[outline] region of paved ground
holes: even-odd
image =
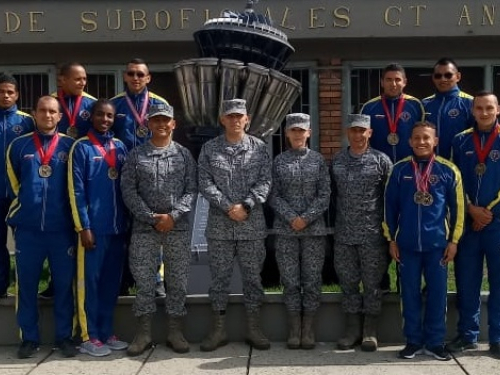
[[[8,346],[0,347],[0,375],[7,375],[98,375],[148,375],[165,374],[174,375],[219,374],[224,375],[241,374],[262,375],[266,374],[281,375],[310,374],[314,375],[325,374],[360,375],[437,375],[494,375],[500,373],[500,361],[488,356],[487,345],[482,344],[479,351],[463,354],[448,362],[441,362],[427,356],[418,356],[412,360],[399,360],[395,355],[402,346],[385,346],[377,353],[365,353],[355,350],[343,352],[337,351],[334,343],[320,343],[314,351],[291,351],[286,349],[283,343],[274,343],[270,351],[262,351],[250,350],[245,344],[233,343],[212,353],[203,353],[193,344],[191,353],[184,355],[178,355],[166,349],[165,345],[160,345],[137,358],[129,358],[122,352],[114,353],[108,357],[98,359],[83,355],[70,359],[61,358],[58,352],[53,352],[47,347],[42,348],[36,358],[25,360],[16,359],[16,347]]]

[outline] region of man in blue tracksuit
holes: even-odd
[[[13,76],[2,74],[0,76],[0,174],[2,177],[0,179],[0,298],[7,297],[7,289],[10,283],[10,258],[7,246],[7,225],[5,221],[11,201],[8,192],[8,180],[5,166],[7,165],[5,159],[7,149],[12,140],[34,130],[34,122],[31,116],[19,110],[16,104],[19,94],[17,81]]]
[[[467,216],[464,236],[460,243],[455,263],[455,269],[458,303],[459,319],[457,328],[458,336],[448,346],[449,350],[455,352],[471,349],[477,349],[478,345],[480,308],[480,293],[483,276],[484,259],[486,258],[488,274],[489,289],[488,308],[489,340],[491,354],[500,359],[500,160],[500,147],[499,126],[497,118],[500,112],[497,97],[491,92],[481,92],[475,96],[473,104],[474,126],[456,136],[453,141],[453,160],[462,173],[467,200]]]
[[[86,69],[79,62],[65,63],[60,69],[58,78],[59,86],[58,91],[52,94],[59,102],[62,114],[62,118],[58,125],[58,131],[68,135],[76,139],[86,135],[91,126],[90,118],[90,114],[92,107],[96,100],[95,98],[84,91],[87,81]]]
[[[83,342],[80,347],[81,352],[94,356],[104,356],[110,354],[112,350],[122,350],[127,348],[127,343],[117,339],[113,331],[113,314],[120,287],[122,268],[126,252],[125,243],[125,233],[127,229],[127,220],[125,207],[122,199],[120,187],[120,173],[127,151],[125,145],[113,136],[111,130],[115,114],[114,106],[106,99],[98,99],[91,113],[92,128],[87,135],[75,142],[69,156],[68,187],[75,228],[80,237],[77,256],[78,272],[78,314]]]
[[[39,98],[34,114],[37,130],[15,139],[11,144],[7,152],[7,170],[11,195],[13,199],[7,218],[7,223],[14,229],[16,244],[16,261],[18,286],[17,305],[17,318],[21,331],[22,343],[18,351],[18,358],[30,358],[38,349],[39,342],[37,292],[44,261],[48,258],[54,285],[54,304],[55,342],[64,356],[74,356],[76,351],[71,341],[73,326],[74,303],[73,298],[73,280],[75,272],[75,235],[73,230],[71,212],[67,190],[67,162],[70,149],[75,140],[57,131],[57,124],[61,117],[57,100],[49,95]]]
[[[473,124],[472,107],[472,96],[460,90],[458,86],[461,76],[456,63],[452,59],[446,58],[441,58],[434,66],[432,78],[434,84],[436,88],[436,93],[422,100],[426,115],[426,120],[436,125],[437,134],[439,141],[436,151],[437,154],[450,160],[453,137]]]
[[[433,154],[438,141],[434,125],[427,122],[415,123],[410,141],[413,151],[413,155],[397,163],[394,167],[386,187],[384,229],[391,255],[400,267],[402,310],[404,325],[404,332],[407,342],[406,347],[398,353],[400,358],[409,359],[423,352],[439,360],[450,360],[451,357],[444,347],[444,340],[446,332],[447,265],[455,256],[458,242],[462,234],[465,211],[464,207],[465,203],[461,175],[457,167],[449,161]],[[427,294],[423,323],[422,320],[422,303],[421,282],[423,274],[427,288]]]

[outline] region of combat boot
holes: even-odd
[[[151,324],[152,314],[146,314],[138,317],[137,331],[133,341],[129,346],[127,350],[127,356],[136,356],[140,355],[152,346],[151,331]]]
[[[183,323],[183,318],[179,316],[169,316],[167,324],[168,324],[168,330],[166,342],[167,347],[171,347],[174,352],[179,353],[185,353],[189,352],[190,348],[189,344],[183,335],[182,330]]]
[[[212,326],[208,336],[203,340],[200,346],[200,351],[213,351],[222,346],[227,345],[228,342],[227,337],[225,326],[226,317],[225,312],[219,311],[214,311],[212,318]]]
[[[362,339],[361,326],[361,318],[362,318],[361,314],[346,314],[346,319],[347,323],[345,332],[343,337],[339,340],[337,345],[339,350],[346,350],[351,349],[355,346],[360,343]]]
[[[288,314],[288,332],[287,347],[290,349],[300,349],[301,320],[301,316],[300,312],[294,311],[290,311]]]
[[[366,352],[376,351],[378,347],[377,334],[378,315],[365,314],[364,319],[363,338],[361,346],[362,351],[368,351]]]
[[[314,312],[305,312],[302,321],[301,344],[302,349],[313,349],[315,346],[314,321],[315,316]]]
[[[270,347],[270,343],[263,333],[260,326],[260,314],[259,309],[255,311],[247,311],[247,335],[245,339],[246,343],[259,350],[268,350]]]

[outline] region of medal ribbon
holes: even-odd
[[[128,94],[125,95],[126,101],[135,119],[139,126],[145,126],[144,121],[145,123],[146,113],[149,101],[149,92],[146,91],[145,96],[140,113],[140,115],[137,111],[132,101],[128,95]]]
[[[39,136],[37,133],[33,133],[33,138],[35,145],[37,151],[40,157],[41,163],[43,165],[49,165],[51,157],[52,157],[57,146],[59,140],[59,136],[56,132],[50,141],[46,151],[43,150],[43,146]]]
[[[82,100],[82,95],[77,96],[76,99],[74,106],[72,111],[70,111],[64,99],[63,93],[61,89],[58,92],[58,98],[61,105],[65,114],[66,114],[69,120],[69,126],[71,127],[75,127],[76,123],[76,118],[79,112]]]
[[[422,174],[417,163],[412,157],[412,165],[414,172],[415,179],[417,191],[428,192],[429,188],[429,180],[432,167],[435,159],[435,155],[433,155],[429,161]]]
[[[478,133],[474,130],[473,137],[474,146],[479,162],[484,164],[487,156],[491,150],[494,142],[499,133],[499,127],[497,122],[494,127],[488,138],[486,143],[482,149],[481,146],[481,142]]]
[[[116,166],[116,150],[115,145],[112,139],[110,140],[110,144],[109,151],[106,150],[97,138],[93,133],[89,132],[88,137],[91,142],[97,149],[104,159],[110,168],[115,168]]]
[[[396,133],[397,131],[397,125],[405,103],[404,95],[402,94],[399,99],[396,111],[394,118],[392,116],[390,112],[388,107],[386,97],[382,96],[381,100],[384,112],[387,119],[389,129],[390,133]]]

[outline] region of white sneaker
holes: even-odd
[[[90,339],[90,340],[83,342],[80,346],[80,352],[84,354],[88,354],[91,356],[99,357],[106,356],[110,354],[111,354],[111,349],[107,346],[103,344],[100,340],[96,339]]]
[[[122,350],[124,350],[128,348],[128,343],[123,341],[119,340],[117,336],[113,335],[106,341],[106,346],[110,348],[109,349],[117,351]]]

